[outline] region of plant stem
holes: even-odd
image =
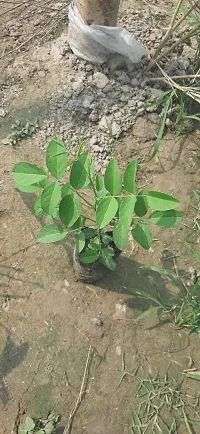
[[[80,198],[87,204],[87,206],[93,209],[94,209],[94,206],[87,201],[77,190],[72,190],[75,191]]]
[[[184,0],[179,0],[179,4],[178,2],[176,9],[174,13],[169,27],[163,39],[157,49],[155,53],[154,58],[156,58],[166,43],[168,41],[174,30],[173,25],[178,13],[180,8],[183,1]]]
[[[191,79],[200,78],[200,74],[192,74],[188,75],[180,75],[170,76],[168,77],[174,80],[175,79],[179,80],[180,79],[182,80],[187,79]],[[159,77],[151,77],[146,79],[146,82],[155,82],[160,80],[164,81],[167,80],[163,77],[161,76]]]
[[[200,27],[200,23],[198,23],[194,28],[189,31],[184,35],[177,41],[164,52],[162,53],[156,58],[152,61],[147,69],[147,72],[154,67],[156,63],[160,61],[163,57],[165,57],[178,46],[190,37],[194,35],[198,30],[199,32]]]

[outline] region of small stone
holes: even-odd
[[[102,150],[101,148],[98,144],[94,144],[96,145],[93,145],[93,150],[95,153],[99,153],[103,151]]]
[[[5,138],[1,140],[1,143],[4,145],[9,145],[10,143],[9,139],[7,138]]]
[[[139,86],[139,80],[137,78],[133,78],[131,81],[131,84],[135,87]]]
[[[122,349],[120,345],[119,344],[116,348],[116,354],[119,356],[121,356],[122,352]]]
[[[131,80],[130,79],[128,75],[123,71],[117,71],[116,74],[118,76],[118,80],[123,84],[129,84]]]
[[[98,125],[98,128],[104,131],[107,131],[108,130],[108,126],[109,120],[106,116],[103,116],[100,121]]]
[[[6,298],[3,302],[1,308],[2,306],[2,309],[6,312],[8,312],[10,307],[10,302],[8,298]]]
[[[56,4],[52,5],[52,9],[57,10],[59,10],[63,5],[63,3],[57,2],[59,3],[54,3]]]
[[[69,287],[70,286],[69,282],[65,279],[64,281],[65,287]]]
[[[129,98],[129,95],[125,94],[122,94],[120,97],[120,101],[125,102],[127,102]]]
[[[106,75],[100,72],[97,72],[93,74],[93,80],[96,85],[99,89],[103,89],[109,84],[109,80]]]
[[[150,107],[146,107],[145,109],[148,113],[152,113],[157,111],[157,107],[155,106],[148,106]]]
[[[151,98],[154,99],[155,99],[162,96],[164,93],[162,90],[154,88],[149,88],[149,90],[151,94]]]
[[[92,136],[89,140],[88,144],[90,145],[88,146],[92,146],[92,147],[98,143],[98,140],[96,136]]]
[[[128,106],[131,107],[135,107],[136,105],[136,101],[134,100],[128,100]]]
[[[152,59],[155,55],[156,51],[156,49],[155,48],[151,48],[149,51],[149,53]]]
[[[104,93],[112,92],[112,88],[113,89],[111,84],[110,83],[107,85],[106,86],[104,89]]]
[[[126,85],[122,85],[121,87],[121,91],[124,93],[130,93],[131,91],[131,90],[130,86]]]
[[[94,112],[93,112],[89,115],[89,119],[93,122],[98,122],[99,118],[99,117],[98,113]]]
[[[83,107],[85,108],[89,108],[91,105],[94,99],[94,97],[92,96],[86,96],[83,101]]]
[[[138,116],[139,115],[143,115],[145,113],[145,109],[143,108],[139,108],[137,111]]]
[[[93,70],[94,68],[92,64],[86,64],[86,67],[85,68],[87,72],[89,72]]]
[[[81,93],[83,91],[84,87],[83,81],[81,80],[77,80],[79,81],[74,82],[72,87],[73,89],[73,91],[77,92],[77,94]]]
[[[174,123],[170,120],[171,119],[167,117],[165,123],[166,126],[169,126],[173,124]]]
[[[116,311],[115,312],[113,315],[113,319],[116,320],[118,320],[126,318],[126,306],[125,304],[117,303],[115,306]]]
[[[150,36],[149,34],[149,40],[152,42],[156,41],[156,35],[155,34],[151,34]]]
[[[120,135],[121,131],[121,129],[119,125],[114,121],[111,122],[111,127],[112,135],[116,137],[118,137]]]
[[[38,77],[40,78],[44,78],[46,76],[45,71],[39,70],[38,73]]]
[[[95,161],[95,170],[98,172],[102,172],[102,163],[97,161]]]
[[[99,318],[92,318],[91,320],[95,326],[102,327],[103,325],[103,321]]]
[[[6,115],[6,113],[4,109],[2,108],[0,108],[0,117],[5,117]]]

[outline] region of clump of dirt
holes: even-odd
[[[53,136],[57,135],[72,145],[72,151],[81,141],[86,140],[88,145],[96,160],[96,169],[100,171],[109,161],[113,146],[119,137],[125,137],[134,125],[137,117],[146,114],[144,105],[163,95],[164,81],[151,82],[151,78],[160,75],[160,70],[146,73],[145,60],[138,64],[133,64],[124,60],[123,56],[114,55],[110,57],[108,63],[101,66],[97,66],[77,58],[71,51],[67,44],[67,27],[58,38],[30,48],[29,52],[16,55],[15,60],[7,67],[2,84],[2,106],[4,113],[1,126],[11,125],[11,120],[16,117],[20,119],[28,116],[29,120],[39,114],[41,130],[34,136],[41,150],[45,149],[47,141]],[[164,13],[158,14],[154,8],[152,13],[154,17],[153,24],[149,17],[149,11],[145,8],[135,8],[130,4],[124,3],[121,8],[119,23],[124,26],[140,39],[144,46],[156,49],[162,37],[162,28],[159,20],[164,18]],[[181,75],[187,73],[190,69],[191,59],[184,55],[182,56],[177,52],[170,61],[171,68],[170,73]],[[3,144],[5,141],[4,131],[2,127]],[[9,87],[14,79],[15,86]],[[151,112],[157,109],[150,107]],[[169,63],[165,67],[169,68]]]

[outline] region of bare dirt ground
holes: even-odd
[[[45,416],[53,408],[62,415],[61,426],[57,432],[62,433],[80,389],[89,347],[94,348],[86,394],[73,422],[71,434],[130,434],[131,414],[136,402],[134,395],[137,385],[136,377],[127,376],[118,389],[117,387],[121,374],[121,359],[124,352],[128,373],[138,366],[141,379],[151,374],[163,376],[167,373],[181,383],[185,392],[193,396],[198,389],[197,383],[184,377],[183,373],[192,357],[195,367],[199,367],[200,360],[198,336],[179,329],[169,323],[159,323],[155,315],[149,316],[139,323],[135,323],[136,316],[151,306],[147,302],[130,294],[128,288],[134,287],[154,294],[157,286],[167,298],[173,290],[162,277],[140,269],[141,264],[163,267],[174,272],[174,255],[178,272],[185,277],[194,260],[187,252],[184,241],[193,242],[198,251],[198,237],[192,228],[196,214],[193,190],[200,190],[199,141],[200,135],[198,130],[189,135],[177,137],[170,132],[163,141],[159,153],[160,164],[147,161],[158,123],[158,115],[154,113],[139,117],[129,124],[128,132],[117,140],[110,153],[118,158],[122,169],[132,157],[147,163],[139,169],[138,183],[152,189],[166,192],[179,198],[184,217],[183,224],[171,229],[154,229],[154,245],[149,253],[130,244],[129,249],[121,257],[116,271],[94,286],[87,286],[75,281],[72,265],[72,244],[70,240],[54,245],[36,245],[35,236],[43,222],[32,213],[33,197],[21,194],[15,189],[11,174],[14,163],[24,160],[44,165],[43,143],[55,133],[64,109],[60,102],[71,90],[72,82],[68,76],[80,73],[71,57],[60,52],[66,44],[66,12],[59,3],[48,2],[48,10],[41,4],[40,10],[32,5],[31,14],[27,6],[10,12],[14,33],[12,37],[10,23],[5,26],[1,45],[2,55],[2,76],[1,83],[2,115],[0,119],[2,140],[9,132],[13,120],[37,117],[42,125],[37,134],[20,142],[18,147],[0,145],[1,158],[0,163],[0,313],[0,434],[18,433],[18,422],[26,415],[38,417]],[[84,121],[94,136],[95,123],[88,124],[88,118],[72,118],[66,111],[65,123],[72,128],[71,138],[76,146],[83,137],[79,137],[79,127],[85,134]],[[38,42],[37,37],[33,38],[33,47],[23,55],[16,52],[4,58],[5,53],[14,49],[14,44],[21,44],[37,31],[43,40]],[[45,122],[50,123],[49,108],[56,96],[57,100],[53,126],[44,128]],[[56,17],[59,8],[59,22],[53,26],[49,35],[44,32]],[[186,426],[181,426],[180,434],[187,434]],[[146,13],[147,8],[145,2],[140,9]],[[154,4],[155,9],[165,10],[166,4],[161,8]],[[2,13],[9,7],[3,4]],[[0,20],[9,18],[0,15]]]

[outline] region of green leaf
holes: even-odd
[[[51,182],[53,183],[49,183],[45,188],[41,196],[41,205],[44,212],[49,215],[53,215],[55,212],[55,210],[60,200],[61,196],[61,190],[59,185],[58,182]]]
[[[32,418],[28,417],[26,417],[26,419],[24,423],[24,429],[27,431],[32,431],[35,427],[35,423]]]
[[[136,199],[136,203],[134,209],[135,214],[140,217],[142,217],[146,214],[148,210],[148,206],[146,196],[145,198],[145,193],[146,192],[142,191],[140,192],[139,192]]]
[[[24,427],[24,423],[20,424],[20,425],[18,430],[19,434],[27,434],[27,431]]]
[[[150,295],[150,294],[145,291],[141,290],[138,290],[134,288],[128,288],[129,291],[135,294],[150,300],[154,302],[161,307],[164,308],[166,307],[165,304],[162,303],[159,299],[155,297]]]
[[[96,238],[92,238],[92,242],[91,240],[88,246],[89,248],[89,249],[97,251],[101,250],[100,249],[100,241],[98,236],[94,237]]]
[[[118,249],[122,250],[125,248],[126,248],[128,241],[128,227],[124,225],[121,221],[118,221],[115,225],[113,233],[114,242]]]
[[[39,184],[33,184],[28,186],[20,185],[16,183],[16,188],[20,191],[26,193],[33,193],[39,191],[37,190],[41,190],[41,188]]]
[[[137,162],[136,160],[132,160],[128,165],[124,173],[123,181],[125,190],[133,194],[137,194],[136,180],[137,166]]]
[[[189,378],[197,380],[200,380],[200,371],[196,371],[194,372],[184,372],[185,375]]]
[[[157,137],[154,143],[153,148],[152,158],[154,158],[156,155],[160,147],[161,141],[163,137],[166,123],[166,119],[170,106],[172,103],[172,97],[173,99],[174,92],[171,92],[167,98],[164,102],[164,104],[161,115],[161,120]],[[157,104],[159,104],[158,100],[157,99]]]
[[[116,263],[115,262],[111,256],[104,255],[103,250],[100,256],[99,261],[105,266],[112,271],[115,271],[116,267]]]
[[[134,196],[129,196],[131,197],[127,197],[121,202],[119,210],[119,216],[120,220],[123,224],[125,227],[129,228],[132,222],[133,214],[134,207],[136,202],[136,197]]]
[[[119,212],[120,206],[122,202],[122,199],[117,197],[116,199],[118,203],[118,210],[117,210],[115,218],[119,218]]]
[[[146,191],[146,195],[148,204],[153,210],[158,211],[165,211],[170,210],[175,208],[179,205],[179,201],[177,199],[170,195],[163,193],[155,191]]]
[[[137,322],[141,320],[145,317],[152,313],[153,312],[157,311],[162,308],[160,307],[162,306],[157,306],[159,307],[154,307],[149,309],[145,311],[135,318],[135,322]]]
[[[82,151],[84,148],[86,144],[86,143],[84,140],[79,146],[78,153],[78,157],[81,155]]]
[[[96,262],[99,257],[99,253],[97,251],[89,250],[89,249],[85,251],[81,254],[81,257],[80,255],[81,262],[90,264],[91,263]]]
[[[32,164],[30,163],[22,162],[14,165],[12,173],[13,173],[13,178],[17,185],[25,186],[29,186],[38,183],[48,177],[45,175],[43,170]]]
[[[88,246],[89,249],[99,252],[100,248],[100,244],[98,242],[92,241],[91,241]]]
[[[84,231],[86,240],[93,238],[95,238],[97,234],[97,230],[92,228],[85,228]]]
[[[93,176],[93,169],[94,171],[93,165],[93,161],[91,155],[87,153],[82,153],[79,157],[73,164],[71,169],[70,180],[71,185],[74,189],[79,190],[87,187],[90,183]]]
[[[64,184],[61,189],[61,195],[63,199],[66,195],[73,193],[73,190],[72,190],[70,182],[68,182]]]
[[[43,210],[41,206],[41,196],[42,195],[38,196],[34,202],[34,212],[37,218],[39,216],[43,213]]]
[[[45,169],[42,167],[39,168],[43,171],[44,175],[46,175],[46,178],[41,181],[40,181],[39,185],[42,186],[40,187],[44,189],[48,183],[48,176]]]
[[[118,204],[117,200],[113,197],[107,197],[100,199],[100,200],[97,207],[96,214],[96,221],[98,228],[102,229],[104,227],[108,224],[110,223],[110,222],[114,217],[116,213],[118,208]]]
[[[75,242],[76,252],[78,253],[82,253],[80,252],[84,249],[85,245],[85,235],[83,231],[78,231],[80,232],[76,232],[74,236]]]
[[[58,422],[60,418],[60,414],[56,413],[58,412],[52,411],[51,412],[48,416],[48,420],[50,420],[54,422],[55,423],[57,423]]]
[[[45,434],[52,434],[54,430],[54,423],[53,421],[49,421],[45,426],[44,431]]]
[[[51,225],[44,226],[40,231],[37,236],[37,241],[40,243],[51,243],[59,241],[63,239],[64,239],[68,232],[65,230],[64,230],[62,226],[54,224],[49,224]]]
[[[113,250],[112,250],[108,248],[104,248],[101,250],[101,254],[102,252],[103,256],[108,257],[113,257],[115,255]]]
[[[145,222],[141,221],[139,221],[136,225],[136,226],[132,231],[132,235],[135,241],[137,241],[143,248],[147,250],[151,247],[152,241],[152,235],[150,230],[148,226]]]
[[[61,200],[59,208],[59,215],[61,220],[65,225],[66,226],[71,227],[77,220],[80,217],[82,208],[80,200],[77,194],[73,193],[66,196]]]
[[[166,271],[167,270],[160,269],[156,267],[150,266],[141,266],[142,269],[151,271],[156,272],[164,276],[169,278],[173,284],[181,290],[183,288],[181,283],[178,279],[174,278],[174,277],[171,273]]]
[[[76,229],[84,227],[86,219],[86,217],[81,215],[71,227],[72,229]]]
[[[50,141],[48,145],[46,155],[46,165],[48,169],[52,176],[53,176],[57,179],[60,179],[65,173],[67,165],[67,154],[66,149],[64,143],[57,137]]]
[[[200,263],[200,255],[194,250],[190,244],[186,242],[187,243],[185,243],[190,252],[192,253],[196,261]]]
[[[108,245],[112,243],[113,243],[113,238],[109,235],[106,234],[101,236],[102,243],[106,244],[104,245]]]
[[[98,175],[96,175],[96,183],[95,181],[96,186],[96,190],[99,192],[103,189],[104,185],[103,179]]]
[[[179,223],[182,219],[182,214],[179,212],[175,210],[170,210],[166,211],[155,211],[149,216],[149,220],[154,224],[161,227],[171,227]]]
[[[108,192],[110,192],[110,194],[115,195],[119,194],[121,191],[122,186],[120,174],[117,162],[115,159],[112,159],[108,164],[107,168],[106,169],[104,177],[104,181],[105,187]]]

